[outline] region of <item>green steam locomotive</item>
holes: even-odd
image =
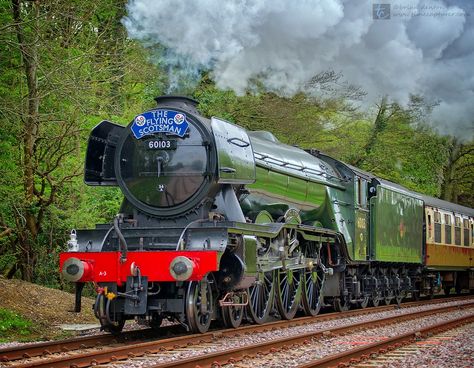
[[[85,168],[85,182],[89,185],[118,185],[125,197],[119,213],[110,224],[97,225],[95,229],[72,231],[68,251],[61,254],[60,263],[63,278],[76,283],[76,310],[80,310],[80,295],[85,282],[94,282],[98,295],[93,309],[104,330],[119,332],[127,319],[135,319],[156,327],[165,319],[176,321],[192,332],[206,332],[214,319],[229,327],[238,327],[244,319],[263,324],[271,318],[292,319],[298,312],[315,316],[321,308],[330,306],[338,311],[382,303],[399,303],[406,297],[431,296],[442,287],[442,277],[451,272],[460,288],[474,289],[474,274],[468,267],[443,268],[443,274],[435,267],[426,267],[425,205],[429,199],[313,150],[307,151],[280,143],[269,131],[249,132],[238,126],[217,118],[206,119],[198,113],[195,101],[182,97],[165,96],[157,98],[158,107],[139,115],[126,127],[104,121],[94,128],[89,138]],[[456,206],[455,210],[472,225],[474,213],[472,209]],[[466,257],[473,257],[472,230],[467,236]]]

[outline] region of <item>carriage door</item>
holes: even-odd
[[[369,223],[368,194],[368,185],[366,179],[356,176],[355,179],[355,219],[354,260],[366,260],[368,255],[368,247],[369,241],[368,237],[369,233],[368,231]]]

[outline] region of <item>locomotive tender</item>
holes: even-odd
[[[353,307],[398,302],[409,296],[432,295],[440,290],[474,289],[474,210],[415,193],[313,150],[307,151],[280,143],[269,131],[249,132],[238,126],[216,118],[206,119],[198,113],[195,101],[182,97],[165,96],[156,98],[158,107],[136,116],[127,128],[104,120],[94,128],[89,138],[85,168],[85,182],[89,185],[118,185],[125,197],[119,213],[111,224],[97,225],[94,230],[72,231],[68,251],[60,255],[60,266],[64,278],[76,283],[76,310],[80,310],[80,295],[85,282],[93,282],[98,290],[94,310],[104,330],[119,332],[126,320],[135,318],[156,327],[166,318],[177,321],[193,332],[207,332],[212,320],[220,320],[228,327],[238,327],[245,316],[256,323],[263,323],[273,316],[291,320],[299,310],[309,315],[316,315],[322,306],[332,305],[338,312]]]

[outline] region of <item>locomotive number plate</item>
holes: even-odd
[[[177,141],[175,140],[150,140],[145,143],[147,148],[149,149],[158,150],[175,150],[177,147]]]

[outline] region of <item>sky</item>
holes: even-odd
[[[159,63],[169,66],[174,73],[170,85],[177,85],[181,76],[199,76],[201,71],[208,70],[219,88],[233,90],[240,95],[253,86],[251,81],[259,80],[267,90],[283,96],[289,96],[308,89],[308,81],[315,75],[330,70],[341,73],[347,83],[361,86],[367,94],[361,104],[361,108],[372,106],[385,95],[403,104],[408,101],[410,94],[419,94],[438,104],[431,117],[431,124],[444,134],[452,134],[462,138],[472,138],[474,134],[474,0],[383,0],[383,5],[368,0],[232,0],[129,0],[128,13],[123,21],[130,37],[149,45],[161,45],[166,48]],[[318,93],[313,89],[308,93]]]

